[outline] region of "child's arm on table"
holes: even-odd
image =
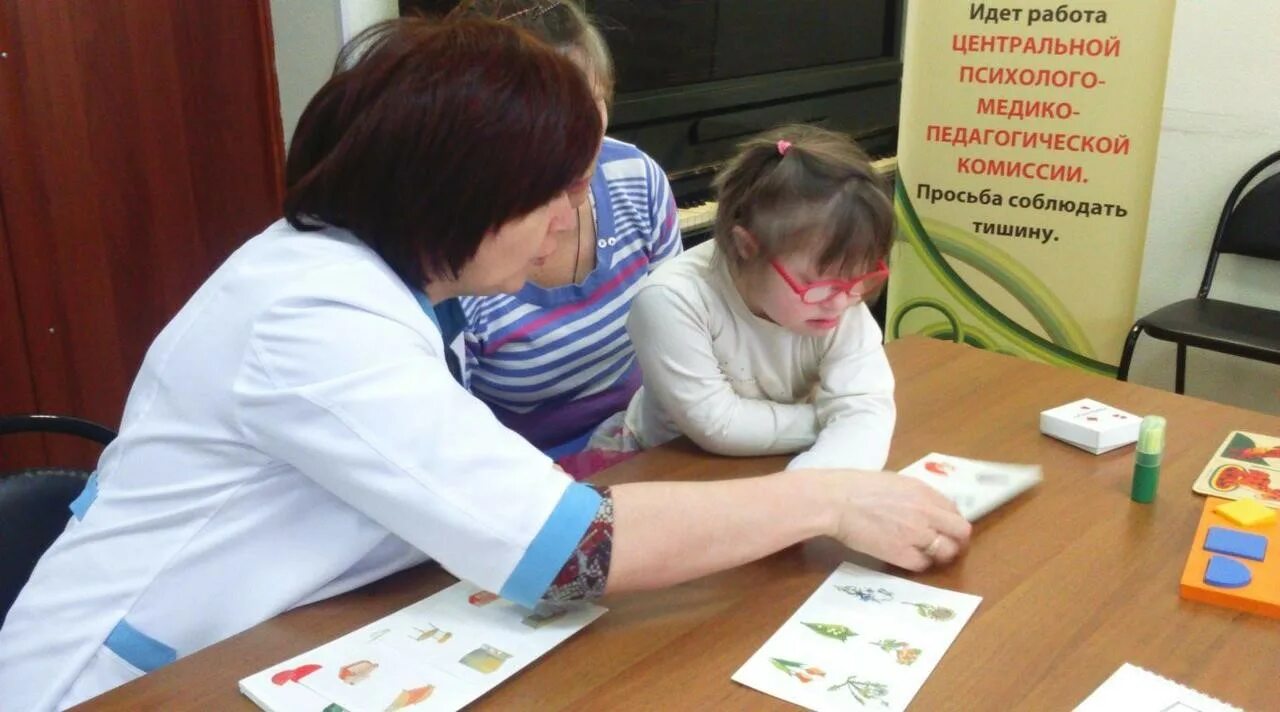
[[[813,447],[792,460],[787,468],[837,467],[879,470],[885,465],[896,419],[896,409],[893,398],[894,378],[883,349],[881,333],[865,305],[858,305],[845,317],[819,367],[820,381],[813,400],[821,430]]]
[[[713,351],[705,314],[672,289],[654,285],[642,288],[632,303],[628,328],[643,373],[646,396],[654,398],[681,431],[698,445],[709,452],[732,456],[748,456],[790,453],[807,447],[815,441],[818,423],[814,405],[808,403],[784,404],[738,396],[721,369]]]

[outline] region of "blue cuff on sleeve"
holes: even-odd
[[[122,619],[107,637],[104,645],[126,662],[144,672],[148,673],[173,662],[178,658],[175,649],[141,632]]]
[[[84,487],[80,495],[70,503],[69,508],[74,517],[78,520],[83,520],[88,508],[93,504],[96,499],[98,494],[97,473],[95,472],[88,478]]]
[[[599,509],[603,497],[593,488],[580,482],[567,487],[558,504],[533,540],[501,590],[500,595],[504,598],[529,608],[535,607],[581,540]]]

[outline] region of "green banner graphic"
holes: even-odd
[[[1114,0],[1075,5],[1010,2],[998,4],[944,0],[910,0],[908,10],[895,208],[900,236],[893,250],[886,337],[923,334],[1111,376],[1133,314],[1157,147],[1174,0]]]

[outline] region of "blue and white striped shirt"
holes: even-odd
[[[583,437],[608,416],[624,409],[642,380],[624,324],[639,281],[660,263],[682,251],[674,198],[664,172],[652,159],[632,145],[605,138],[590,189],[596,208],[596,266],[582,283],[547,289],[528,282],[516,295],[462,298],[461,303],[467,322],[465,338],[469,384],[473,394],[488,404],[500,421],[546,451]]]

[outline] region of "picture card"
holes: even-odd
[[[240,691],[260,708],[277,712],[284,710],[325,710],[332,701],[301,684],[301,680],[320,669],[318,665],[309,661],[306,654],[244,679],[239,682]]]
[[[1274,508],[1280,508],[1280,438],[1233,430],[1224,440],[1193,485],[1193,492],[1229,499],[1250,499]]]
[[[981,602],[980,597],[919,584],[906,579],[867,569],[846,562],[840,565],[781,628],[732,676],[733,680],[764,693],[813,710],[903,710],[910,703]]]
[[[449,674],[448,670],[399,655],[394,649],[376,642],[322,647],[311,654],[310,664],[318,666],[318,670],[300,679],[299,684],[350,712],[385,712],[459,709],[488,690],[484,685],[469,683]]]
[[[604,607],[582,603],[564,606],[540,605],[536,611],[524,608],[465,582],[459,582],[429,597],[312,650],[239,681],[241,692],[267,712],[284,712],[303,709],[318,712],[386,712],[460,709],[506,680],[603,614]]]
[[[954,502],[961,514],[969,521],[975,521],[1041,482],[1043,470],[1037,465],[1027,465],[985,462],[936,453],[931,453],[902,469],[900,474],[921,480]]]
[[[1125,663],[1076,708],[1074,712],[1111,712],[1117,710],[1136,712],[1244,712],[1240,708],[1229,705],[1221,701],[1129,663]]]

